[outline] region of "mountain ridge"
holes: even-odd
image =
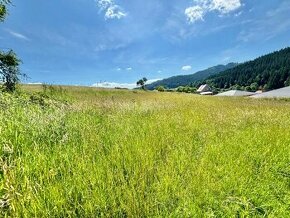
[[[178,75],[163,79],[147,85],[146,86],[147,89],[152,90],[158,87],[159,86],[164,86],[164,87],[169,89],[176,88],[180,86],[186,86],[191,84],[192,83],[203,80],[207,78],[212,75],[222,72],[228,69],[230,69],[238,65],[238,63],[229,63],[225,65],[220,64],[197,72],[193,74],[183,75]]]
[[[240,64],[235,67],[226,70],[218,74],[212,75],[202,81],[204,83],[208,83],[209,85],[218,89],[230,89],[235,87],[239,89],[243,89],[250,90],[254,91],[259,89],[268,90],[276,89],[281,88],[285,86],[290,86],[290,46],[261,56],[253,60],[248,61]]]

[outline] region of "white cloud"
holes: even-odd
[[[120,7],[116,5],[112,5],[114,6],[110,6],[107,10],[105,14],[105,18],[108,19],[112,19],[116,18],[117,19],[121,19],[121,18],[126,16],[126,13],[122,12]]]
[[[131,67],[126,68],[127,71],[130,71],[134,69]]]
[[[195,5],[192,6],[185,9],[185,14],[189,23],[193,23],[199,20],[204,20],[204,15],[212,11],[216,11],[220,13],[220,15],[224,15],[229,13],[238,9],[242,6],[241,0],[194,0],[195,4]]]
[[[110,82],[98,82],[100,83],[96,83],[92,85],[92,87],[107,88],[114,88],[118,87],[121,88],[125,88],[132,89],[137,88],[136,83],[126,83]],[[150,79],[152,80],[148,80],[146,84],[149,84],[155,82],[159,80],[162,80],[160,79]]]
[[[96,83],[92,85],[93,87],[108,88],[115,88],[117,87],[122,88],[126,88],[131,89],[136,88],[136,84],[134,83],[125,83],[109,82],[99,82],[101,83]]]
[[[100,9],[100,10],[105,12],[105,19],[120,19],[127,16],[127,15],[120,6],[116,4],[114,0],[96,0],[97,4]]]
[[[24,40],[29,41],[29,38],[22,34],[14,31],[10,30],[7,29],[6,31],[11,35],[15,37],[16,38]]]
[[[123,70],[120,68],[115,69],[118,71],[119,71]]]
[[[188,71],[192,69],[193,68],[189,65],[185,66],[183,66],[182,69],[184,71]]]
[[[211,0],[209,7],[210,10],[216,10],[222,13],[223,14],[229,13],[230,12],[236,10],[242,6],[241,1],[242,0]]]
[[[42,85],[44,83],[40,82],[30,82],[26,84],[30,85]]]
[[[185,13],[186,17],[187,15],[187,21],[188,19],[189,23],[193,23],[198,20],[203,20],[203,18],[205,11],[203,8],[197,5],[197,6],[190,7],[186,8]]]

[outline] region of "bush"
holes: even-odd
[[[159,86],[155,89],[160,92],[164,92],[165,90],[165,88],[164,87],[160,85],[161,86]]]

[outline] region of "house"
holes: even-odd
[[[232,90],[224,92],[223,92],[216,95],[217,96],[230,96],[235,97],[246,96],[250,96],[256,94],[252,92],[251,92],[236,90]]]
[[[211,90],[210,86],[207,84],[203,84],[205,85],[202,85],[198,88],[197,93],[208,92],[212,91]]]
[[[290,86],[286,87],[274,90],[268,92],[260,93],[262,94],[257,94],[253,96],[250,97],[255,98],[290,98]]]

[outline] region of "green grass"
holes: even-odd
[[[281,100],[261,100],[245,98],[224,98],[200,96],[185,94],[114,90],[105,90],[76,87],[66,87],[51,90],[44,94],[40,87],[24,87],[26,94],[16,95],[0,94],[0,135],[1,151],[0,194],[0,216],[9,217],[290,217],[290,102]]]

